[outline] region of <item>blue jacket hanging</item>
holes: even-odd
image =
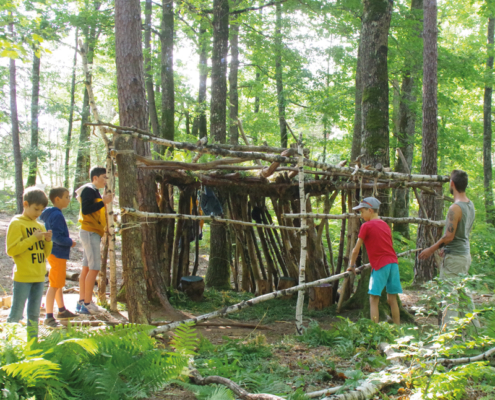
[[[223,216],[223,209],[221,204],[211,188],[205,186],[203,191],[201,192],[200,199],[200,205],[204,215],[207,216]]]

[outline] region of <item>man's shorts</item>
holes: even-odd
[[[378,270],[372,270],[369,285],[369,290],[368,294],[376,296],[381,296],[382,291],[386,287],[387,294],[395,294],[402,293],[398,264],[392,263],[393,264],[388,264]]]
[[[49,277],[49,286],[55,288],[62,288],[65,286],[66,278],[66,268],[67,260],[65,259],[58,258],[52,254],[47,258],[50,266]]]
[[[100,245],[101,239],[100,235],[94,232],[84,231],[86,230],[80,230],[80,237],[83,247],[83,266],[87,266],[90,270],[94,270],[99,271],[101,268],[101,262]]]

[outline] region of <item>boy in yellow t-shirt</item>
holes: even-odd
[[[36,221],[49,202],[45,193],[41,190],[33,187],[26,190],[23,196],[23,213],[13,217],[7,229],[6,250],[8,255],[14,259],[13,288],[13,298],[12,305],[7,322],[16,323],[22,319],[25,305],[27,299],[28,333],[28,339],[36,338],[38,334],[38,322],[42,297],[44,289],[44,280],[46,272],[46,259],[51,254],[52,246],[52,230],[46,232],[44,226]]]

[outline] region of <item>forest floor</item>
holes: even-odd
[[[221,346],[227,343],[248,343],[253,340],[259,340],[274,349],[265,362],[285,368],[290,372],[285,383],[295,390],[301,387],[306,392],[343,384],[342,374],[336,374],[329,380],[316,381],[310,377],[330,362],[336,367],[330,369],[337,371],[353,370],[354,357],[339,357],[329,346],[313,346],[295,340],[295,297],[289,300],[276,299],[231,315],[229,319],[223,318],[214,320],[219,326],[205,326],[197,327],[198,336],[207,339],[213,346]],[[195,303],[186,298],[184,294],[177,292],[170,293],[170,301],[174,306],[189,315],[197,316],[252,297],[250,294],[242,294],[234,292],[226,292],[206,291],[204,301]],[[7,228],[12,215],[0,212],[0,295],[10,295],[12,291],[12,259],[6,255],[5,244]],[[334,307],[321,311],[308,311],[306,306],[304,322],[307,327],[314,320],[323,329],[329,329],[343,317],[356,321],[360,316],[360,312],[349,312],[338,316]],[[82,252],[77,225],[77,215],[68,213],[70,235],[78,244],[72,251],[67,266],[68,270],[76,272],[80,271],[82,262]],[[149,399],[155,400],[176,399],[192,400],[196,398],[192,392],[175,385],[172,385]],[[405,309],[410,309],[418,304],[423,291],[405,290],[400,296]],[[77,293],[78,283],[67,280],[65,289],[74,288],[75,293],[65,295],[66,304],[73,312],[78,297]],[[120,238],[117,238],[116,252],[117,256],[117,270],[118,288],[122,283],[121,247]],[[200,252],[199,275],[204,277],[208,264],[208,254],[204,249]],[[474,300],[477,305],[489,305],[493,300],[491,295],[475,295]],[[407,392],[395,390],[389,391],[387,398],[405,400],[409,398]],[[162,321],[167,319],[159,306],[155,305],[152,310],[152,320]],[[0,311],[0,322],[5,322],[9,312],[9,308],[3,307]],[[427,319],[416,320],[419,325],[436,324],[436,318]],[[239,323],[257,325],[262,329],[237,327]],[[364,368],[371,372],[374,368],[370,364],[364,364]],[[127,311],[120,311],[121,317],[127,317]],[[42,307],[41,317],[43,320],[45,311]],[[478,398],[471,393],[471,399]],[[48,288],[48,277],[45,282]],[[193,253],[190,260],[195,258]]]

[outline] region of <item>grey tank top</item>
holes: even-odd
[[[463,255],[470,254],[470,246],[469,237],[474,221],[475,216],[475,212],[473,204],[471,201],[465,202],[458,201],[454,203],[461,208],[462,212],[462,217],[457,226],[455,236],[452,242],[445,246],[445,253],[455,255]]]

